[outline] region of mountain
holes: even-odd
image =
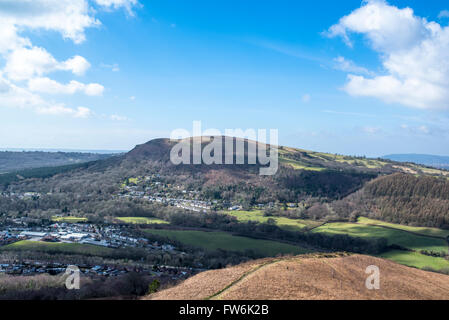
[[[414,163],[441,169],[449,169],[449,156],[441,156],[422,154],[393,154],[387,155],[382,157],[382,158],[391,160],[399,162],[405,162]]]
[[[283,146],[278,146],[280,166],[301,170],[318,172],[327,170],[365,172],[366,173],[387,174],[397,172],[401,172],[419,174],[442,175],[447,174],[439,171],[432,171],[425,167],[409,163],[405,163],[388,159],[359,157],[325,153]],[[225,141],[226,137],[221,136],[219,137],[198,137],[172,141],[169,139],[155,139],[143,144],[137,146],[124,156],[125,161],[131,162],[150,161],[162,163],[166,166],[173,167],[170,162],[170,150],[177,143],[181,142],[186,144],[190,144],[190,150],[194,142],[201,144],[202,151],[211,141],[220,140],[222,147],[222,161],[224,164],[225,156]],[[247,159],[248,154],[250,147],[257,148],[264,146],[267,150],[271,147],[262,143],[246,139],[236,138],[232,138],[233,144],[243,143],[244,147],[243,156]],[[241,155],[235,146],[232,151],[234,163],[237,156]],[[213,165],[206,168],[230,167]],[[233,168],[240,168],[246,166],[238,165],[234,165]],[[192,163],[192,154],[190,158]],[[249,167],[258,167],[252,165]]]
[[[141,203],[131,204],[120,201],[120,208],[116,202],[128,192],[124,186],[131,186],[140,192],[168,199],[181,198],[190,194],[190,198],[214,203],[214,208],[219,211],[236,205],[244,208],[276,206],[285,208],[290,204],[296,204],[298,209],[281,213],[316,219],[327,217],[346,219],[369,214],[391,222],[417,223],[425,226],[444,227],[449,226],[449,219],[446,215],[448,203],[445,182],[449,172],[409,163],[403,163],[382,159],[373,159],[324,153],[288,147],[279,146],[279,168],[275,175],[260,176],[261,164],[212,164],[173,164],[170,160],[170,152],[179,141],[190,147],[193,142],[201,142],[201,150],[207,150],[212,137],[197,137],[183,140],[156,139],[137,146],[128,153],[104,159],[69,166],[35,169],[0,175],[0,192],[12,193],[33,192],[52,195],[43,196],[40,206],[43,211],[36,211],[36,216],[49,215],[52,210],[60,210],[60,199],[64,199],[69,209],[92,219],[104,215],[134,216],[139,209],[149,214],[155,210]],[[233,138],[235,144],[240,143],[244,145],[243,151],[233,149],[233,163],[238,156],[251,154],[252,150],[262,147],[271,148],[255,141]],[[217,141],[224,141],[226,137],[213,137]],[[432,199],[424,196],[431,191]],[[414,186],[419,186],[421,190],[413,190]],[[389,186],[394,186],[394,190],[388,190]],[[30,206],[29,211],[38,209]]]
[[[176,286],[150,295],[145,298],[151,300],[213,300],[217,299],[224,300],[348,300],[414,300],[449,299],[449,276],[420,270],[396,264],[390,261],[374,257],[362,255],[328,254],[316,254],[295,257],[271,258],[253,261],[219,270],[213,270],[200,273],[188,279]],[[368,290],[365,284],[369,274],[365,272],[368,266],[378,266],[380,273],[380,290]]]
[[[165,183],[199,191],[204,198],[254,203],[285,202],[299,202],[309,197],[318,197],[331,200],[341,199],[358,190],[367,182],[379,176],[402,172],[416,175],[445,176],[448,172],[412,164],[406,164],[388,160],[330,154],[294,148],[279,146],[279,169],[274,176],[263,176],[259,174],[262,166],[258,164],[248,164],[247,157],[253,150],[262,147],[271,148],[260,143],[245,139],[233,138],[234,145],[243,144],[243,151],[235,147],[232,151],[234,164],[218,164],[208,165],[203,163],[199,165],[187,164],[175,165],[170,160],[170,152],[179,141],[190,147],[195,142],[201,142],[201,148],[204,152],[209,145],[212,137],[196,137],[183,140],[156,139],[137,146],[128,153],[85,163],[74,167],[65,167],[41,170],[34,169],[26,172],[17,172],[6,175],[0,175],[0,185],[8,185],[17,181],[22,181],[14,187],[20,190],[33,190],[37,191],[64,190],[69,184],[71,190],[85,194],[90,192],[95,193],[106,190],[118,192],[118,188],[126,179],[156,175]],[[222,157],[225,158],[225,137],[215,137],[213,139],[222,142]],[[244,155],[245,164],[236,164],[236,158]],[[33,182],[31,187],[29,178],[38,178],[43,180]]]

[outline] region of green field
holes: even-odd
[[[443,258],[427,256],[418,252],[421,250],[425,250],[437,252],[447,252],[448,248],[447,243],[444,239],[449,232],[444,230],[434,228],[412,227],[388,223],[381,221],[364,218],[359,218],[358,223],[330,223],[319,227],[313,230],[313,232],[322,232],[328,234],[346,234],[350,236],[364,238],[385,237],[390,245],[395,244],[415,251],[410,251],[392,250],[384,253],[379,256],[407,266],[419,268],[429,267],[435,270],[449,269],[449,262]],[[440,239],[432,237],[444,237]]]
[[[281,156],[280,161],[280,162],[288,165],[292,167],[293,169],[298,170],[318,171],[324,171],[325,169],[326,168],[316,167],[310,166],[302,162],[287,158],[282,158]]]
[[[116,219],[126,223],[133,224],[169,224],[169,222],[159,219],[155,218],[141,217],[117,217]]]
[[[70,216],[62,217],[54,216],[53,218],[52,216],[52,221],[59,222],[73,223],[84,222],[88,220],[87,218],[81,217],[76,217]]]
[[[394,250],[378,255],[383,258],[388,259],[401,264],[412,267],[419,268],[429,267],[435,270],[449,269],[449,262],[443,258],[426,256],[416,252],[411,252],[395,250]]]
[[[380,238],[382,237],[387,239],[389,244],[395,244],[409,249],[418,251],[421,250],[427,250],[437,252],[447,252],[448,248],[446,240],[427,237],[413,234],[396,229],[389,229],[381,227],[360,224],[348,223],[328,223],[313,230],[312,232],[320,232],[328,234],[346,234],[350,236],[364,238]]]
[[[146,232],[160,236],[170,238],[191,246],[200,247],[207,250],[214,250],[221,249],[231,251],[237,251],[242,252],[246,250],[252,250],[257,253],[267,256],[275,256],[278,254],[301,254],[309,252],[309,251],[298,246],[272,241],[255,239],[239,236],[235,236],[225,232],[211,232],[184,230],[165,230],[147,229]]]
[[[1,247],[0,246],[0,251],[37,251],[51,253],[55,253],[78,254],[85,255],[102,256],[107,255],[112,253],[114,249],[98,246],[86,244],[70,243],[51,242],[33,241],[23,240]]]
[[[298,231],[302,230],[307,227],[310,228],[318,226],[320,222],[309,220],[296,219],[292,219],[284,217],[265,217],[262,210],[255,210],[251,211],[224,211],[221,213],[228,215],[233,216],[237,218],[239,222],[245,222],[252,221],[262,223],[266,223],[270,218],[274,220],[277,226],[283,229],[291,231]]]
[[[426,236],[432,236],[445,238],[449,236],[449,230],[444,230],[436,228],[420,227],[415,227],[396,224],[381,221],[367,218],[363,217],[358,218],[358,223],[363,224],[376,225],[388,227],[407,231]]]

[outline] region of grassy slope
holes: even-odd
[[[220,249],[232,251],[239,251],[252,250],[258,253],[268,256],[274,256],[278,254],[299,254],[306,253],[307,250],[298,246],[266,240],[253,239],[239,236],[235,236],[224,232],[211,232],[183,230],[144,230],[147,232],[160,236],[171,238],[188,245],[199,247],[208,250],[213,250]]]
[[[252,221],[262,223],[266,223],[269,218],[273,219],[279,227],[287,230],[294,231],[298,231],[303,229],[307,227],[315,227],[321,223],[311,220],[293,219],[282,217],[265,217],[262,210],[254,210],[252,211],[224,211],[221,213],[236,217],[240,222],[245,222]]]
[[[436,228],[420,227],[407,226],[403,225],[395,224],[363,217],[358,218],[358,223],[362,224],[375,225],[384,226],[407,231],[426,236],[430,236],[441,237],[445,238],[449,236],[449,230],[444,230]]]
[[[448,248],[446,242],[443,238],[448,234],[448,231],[434,228],[428,228],[404,226],[366,218],[359,218],[358,224],[350,223],[332,223],[321,226],[315,229],[314,232],[322,232],[330,234],[347,234],[352,236],[365,238],[376,237],[383,237],[387,238],[390,244],[396,244],[415,251],[426,250],[438,252],[447,252]],[[396,262],[405,265],[418,268],[430,267],[436,270],[449,269],[449,262],[443,258],[432,257],[421,254],[418,252],[393,250],[379,255],[382,257]],[[430,237],[444,237],[440,239]]]
[[[81,217],[72,217],[74,216],[60,217],[54,216],[53,218],[52,216],[52,221],[58,222],[75,223],[80,222],[84,222],[88,220],[87,218]]]
[[[407,163],[394,163],[381,159],[358,158],[356,157],[333,154],[293,148],[287,147],[282,147],[279,151],[279,159],[282,164],[288,165],[297,170],[322,171],[326,169],[327,164],[334,163],[347,164],[355,167],[371,169],[379,169],[391,165],[404,172],[415,173],[420,170],[425,174],[441,176],[449,176],[449,171],[432,168],[428,168],[424,166]],[[299,152],[304,153],[308,156],[308,158],[292,159],[291,155]],[[320,164],[317,165],[316,160],[319,160]]]
[[[416,252],[411,252],[395,250],[386,252],[380,255],[379,256],[407,266],[418,268],[430,267],[435,270],[443,270],[441,269],[449,270],[449,262],[443,258],[426,256]]]
[[[347,234],[351,236],[365,238],[379,238],[383,237],[387,239],[389,244],[394,244],[413,250],[429,250],[437,252],[447,251],[447,245],[446,240],[427,237],[413,234],[396,229],[390,229],[374,226],[350,223],[329,223],[313,230],[313,232],[322,232],[328,234]]]
[[[141,217],[117,217],[116,219],[121,221],[122,222],[133,224],[169,224],[169,222],[159,219],[155,218]]]

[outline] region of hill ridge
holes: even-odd
[[[380,300],[388,300],[449,299],[449,276],[416,269],[397,264],[393,262],[379,258],[355,254],[340,253],[330,254],[309,254],[300,256],[271,258],[247,262],[236,266],[203,272],[192,277],[174,287],[166,289],[146,297],[144,299],[166,300],[215,299],[236,300],[314,300],[318,299],[331,300],[361,300],[365,299]],[[380,290],[368,290],[365,285],[367,276],[366,268],[372,265],[378,266],[380,271]]]

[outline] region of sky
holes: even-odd
[[[375,157],[393,153],[419,153],[449,155],[449,3],[444,0],[368,0],[322,1],[250,0],[0,0],[0,148],[26,148],[128,150],[153,138],[168,137],[173,130],[180,128],[192,131],[192,121],[201,121],[203,129],[279,129],[279,144],[318,151]]]

